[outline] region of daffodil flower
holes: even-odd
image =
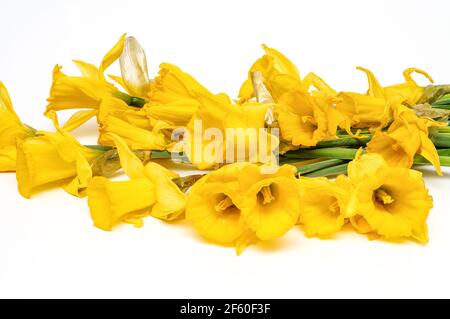
[[[299,183],[303,189],[302,193],[300,214],[299,221],[308,237],[316,236],[320,237],[332,235],[341,229],[341,228],[347,221],[345,213],[350,200],[350,186],[345,176],[340,175],[336,181],[332,181],[325,178],[315,178],[301,177]]]
[[[265,116],[270,105],[258,103],[249,103],[244,106],[234,105],[229,99],[218,96],[208,95],[198,95],[197,98],[200,102],[201,106],[189,123],[187,127],[189,134],[185,136],[185,151],[190,161],[200,169],[207,169],[213,167],[226,161],[231,162],[237,162],[239,154],[243,154],[243,160],[258,162],[267,162],[275,147],[279,145],[277,137],[264,130],[265,126]],[[256,152],[258,154],[251,154],[250,148],[254,146],[258,150],[268,156],[266,157]],[[263,142],[267,142],[265,151],[258,149]],[[207,136],[207,130],[214,132],[215,136]],[[238,143],[241,138],[244,143]],[[253,159],[251,155],[255,155]]]
[[[34,131],[30,128],[22,123],[14,110],[8,91],[2,82],[0,80],[0,172],[16,171],[16,142],[27,138],[34,135]]]
[[[142,217],[150,215],[156,218],[169,221],[181,217],[184,212],[186,201],[186,196],[173,181],[178,175],[158,164],[151,162],[144,165],[140,159],[130,150],[125,141],[115,134],[109,133],[111,139],[116,145],[122,168],[131,180],[125,181],[110,181],[103,177],[97,177],[93,179],[87,190],[89,206],[94,225],[105,230],[111,230],[113,226],[120,222],[127,222],[138,226],[142,226]]]
[[[69,193],[76,196],[84,196],[86,188],[92,177],[91,163],[97,158],[103,154],[104,150],[82,146],[76,139],[60,128],[55,132],[36,131],[36,136],[17,142],[17,162],[16,175],[18,184],[18,188],[21,195],[27,198],[45,186],[60,185]]]
[[[376,130],[386,127],[389,124],[396,109],[402,105],[411,106],[415,105],[421,98],[423,91],[423,87],[418,86],[410,74],[415,72],[423,75],[432,82],[432,78],[424,71],[414,68],[406,69],[403,73],[405,79],[405,83],[382,87],[372,72],[366,68],[358,67],[356,68],[366,73],[368,79],[369,87],[366,94],[362,94],[351,92],[340,92],[337,97],[341,99],[337,104],[337,110],[349,119],[352,127],[359,128],[370,128]]]
[[[416,81],[412,78],[411,73],[417,73],[423,75],[430,83],[434,83],[432,77],[426,72],[422,70],[415,68],[407,68],[403,73],[404,78],[405,82],[400,84],[384,87],[384,93],[387,98],[391,100],[398,99],[404,104],[410,107],[416,105],[423,95],[424,89],[423,87],[418,85]]]
[[[113,96],[120,91],[105,79],[104,71],[116,60],[117,60],[123,51],[125,39],[125,33],[114,46],[104,57],[99,67],[85,62],[76,60],[74,62],[81,72],[81,76],[68,76],[61,71],[61,66],[56,65],[53,71],[53,81],[48,100],[49,104],[47,105],[46,114],[52,111],[56,111],[70,109],[90,109],[97,110],[103,98]],[[96,115],[95,111],[86,114]]]
[[[251,164],[245,163],[234,163],[223,167],[208,174],[194,184],[189,193],[188,200],[186,206],[186,218],[191,222],[198,233],[209,241],[225,246],[234,246],[238,255],[250,244],[256,241],[257,239],[253,231],[248,226],[240,208],[243,195],[240,190],[238,176],[242,173],[242,169]]]
[[[404,106],[399,106],[396,110],[394,116],[394,121],[389,127],[387,131],[380,132],[376,132],[371,140],[367,145],[367,152],[380,154],[389,165],[393,166],[410,168],[413,164],[415,155],[420,154],[433,164],[438,174],[442,175],[440,164],[439,156],[435,147],[429,136],[429,128],[434,126],[437,127],[446,125],[446,123],[436,122],[427,118],[419,118],[414,111]]]
[[[296,87],[298,88],[286,93],[281,97],[275,109],[281,133],[282,138],[296,146],[314,146],[320,141],[326,138],[334,137],[336,134],[336,130],[341,120],[340,116],[327,100],[318,96],[312,96],[301,87]]]
[[[426,243],[428,239],[426,221],[429,212],[433,205],[431,196],[429,196],[420,172],[406,168],[389,167],[379,154],[365,154],[359,156],[348,165],[348,175],[354,188],[354,192],[351,200],[356,203],[346,213],[357,230],[363,233],[368,233],[388,239],[394,240],[412,238],[422,243]]]
[[[240,205],[242,213],[248,225],[255,233],[258,238],[264,240],[270,240],[282,236],[296,224],[298,220],[300,211],[300,192],[296,177],[295,179],[296,168],[289,165],[284,165],[278,168],[276,172],[271,174],[263,174],[260,166],[254,165],[246,165],[242,170],[238,177],[241,190],[246,190],[244,196]]]
[[[266,87],[275,101],[277,101],[284,93],[289,91],[301,82],[300,74],[296,66],[286,57],[278,51],[263,44],[263,47],[265,54],[253,64],[248,73],[248,78],[242,85],[239,92],[240,104],[248,102],[251,98],[255,97],[255,94],[252,82],[252,73],[257,71],[262,73],[265,87]]]

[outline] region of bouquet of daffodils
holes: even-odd
[[[405,69],[403,83],[383,87],[370,70],[358,67],[368,78],[367,93],[337,92],[313,72],[301,77],[297,67],[277,50],[263,46],[265,53],[251,67],[235,101],[223,93],[213,93],[174,64],[162,63],[158,75],[151,80],[148,73],[145,53],[135,38],[123,35],[98,65],[74,60],[81,73],[75,76],[64,74],[60,66],[55,66],[45,114],[53,123],[54,131],[42,131],[26,125],[15,112],[6,87],[0,81],[0,172],[16,172],[19,193],[27,199],[44,188],[61,187],[73,196],[86,197],[94,226],[109,231],[123,222],[142,227],[144,218],[150,216],[169,222],[185,218],[203,238],[216,244],[234,247],[239,254],[252,243],[277,239],[295,226],[301,228],[307,236],[330,237],[347,224],[371,239],[428,241],[426,220],[433,203],[418,169],[431,164],[438,175],[442,175],[441,166],[450,166],[450,130],[448,123],[450,104],[450,85],[433,85],[433,80],[426,72],[415,68]],[[98,145],[83,145],[70,133],[95,117],[99,128]],[[121,76],[105,75],[107,68],[116,61],[120,64]],[[63,110],[75,110],[66,123],[60,123],[57,114]],[[411,77],[415,73],[426,78],[431,84],[423,88]],[[193,171],[195,175],[177,174],[173,167]],[[127,179],[115,179],[119,169],[127,175]]]

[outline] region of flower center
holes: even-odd
[[[328,209],[334,214],[338,214],[340,211],[340,209],[338,201],[337,200],[335,201],[330,205],[329,205]]]
[[[378,202],[383,204],[384,205],[393,203],[394,201],[393,197],[387,192],[384,189],[380,188],[375,191],[375,198]]]
[[[265,186],[261,188],[260,192],[261,196],[262,194],[263,204],[268,204],[274,200],[275,198],[272,194],[270,186]]]
[[[228,208],[234,206],[234,204],[230,198],[228,197],[227,197],[222,200],[216,205],[215,204],[215,209],[217,212],[221,212],[226,210]]]

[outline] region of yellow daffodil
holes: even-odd
[[[164,220],[173,220],[182,216],[186,203],[186,197],[172,180],[179,176],[156,163],[150,162],[145,165],[132,153],[123,139],[116,135],[109,133],[111,139],[117,147],[121,165],[130,180],[125,182],[116,182],[98,178],[94,179],[88,189],[88,201],[91,212],[91,216],[96,226],[105,230],[109,230],[120,221],[133,223],[137,226],[142,225],[142,217],[149,215]],[[128,201],[133,202],[128,205]]]
[[[312,96],[301,87],[298,88],[283,95],[278,102],[276,109],[277,116],[282,138],[287,141],[291,142],[295,146],[313,146],[323,139],[335,136],[337,127],[341,119],[339,113],[331,106],[327,100],[321,97]]]
[[[151,206],[155,203],[155,189],[153,184],[148,178],[140,178],[123,181],[113,181],[101,176],[97,176],[92,179],[87,190],[88,202],[90,208],[91,216],[95,226],[104,230],[111,230],[117,224],[121,222],[125,222],[133,224],[138,227],[143,225],[142,218],[149,215]]]
[[[358,66],[358,69],[366,73],[368,80],[369,88],[366,94],[362,94],[350,92],[342,92],[337,96],[341,99],[337,104],[338,111],[349,119],[352,127],[359,128],[366,128],[379,129],[387,126],[392,119],[393,114],[399,106],[403,105],[412,106],[418,102],[423,92],[423,87],[418,86],[410,74],[415,72],[423,75],[432,82],[432,78],[424,71],[414,68],[406,69],[403,73],[405,79],[405,83],[382,87],[374,75],[370,70]]]
[[[368,152],[380,154],[389,165],[393,166],[410,168],[413,164],[414,158],[416,154],[421,155],[431,162],[434,166],[439,175],[442,175],[438,153],[433,143],[429,137],[429,127],[436,126],[445,126],[445,123],[441,123],[425,118],[419,118],[414,111],[404,106],[399,106],[395,112],[394,121],[386,132],[376,132],[371,140],[367,145]]]
[[[28,198],[42,187],[56,184],[61,185],[68,192],[76,196],[83,196],[86,188],[92,177],[92,171],[90,163],[104,153],[104,150],[90,148],[80,145],[78,141],[67,133],[61,130],[54,132],[49,132],[37,131],[36,136],[18,142],[17,147],[17,171],[16,173],[19,191],[24,197]]]
[[[198,111],[188,124],[187,129],[189,134],[185,135],[185,151],[189,159],[200,169],[207,169],[226,162],[236,162],[240,153],[242,156],[241,160],[266,162],[270,161],[269,156],[278,144],[278,139],[264,130],[265,124],[265,116],[270,105],[257,103],[249,103],[244,107],[233,105],[230,101],[217,96],[207,95],[204,96],[200,95],[197,98],[202,104]],[[265,150],[261,147],[262,142],[267,142]],[[207,136],[209,131],[212,136]],[[255,152],[250,151],[254,147]]]
[[[346,221],[346,217],[345,213],[349,200],[349,189],[344,176],[340,176],[336,181],[332,181],[325,178],[300,178],[299,183],[304,189],[301,200],[301,205],[299,222],[303,227],[307,236],[328,236],[339,231]]]
[[[34,135],[34,131],[22,123],[15,112],[8,92],[4,85],[0,80],[0,172],[16,171],[16,142]]]
[[[418,85],[416,81],[412,78],[411,73],[417,73],[422,75],[432,83],[434,82],[431,76],[426,72],[422,70],[415,68],[408,68],[402,73],[405,79],[405,83],[403,83],[385,87],[384,92],[388,99],[396,99],[401,100],[402,103],[408,106],[413,106],[417,104],[421,97],[423,93],[424,88]]]
[[[241,211],[248,225],[255,233],[258,238],[264,240],[270,240],[281,236],[293,227],[298,221],[300,210],[300,193],[297,181],[295,177],[296,168],[289,165],[282,165],[274,174],[263,174],[260,166],[254,165],[246,165],[238,176],[241,189],[246,191],[244,196],[240,205]]]
[[[193,225],[197,232],[205,238],[215,243],[226,246],[234,246],[238,255],[250,244],[256,240],[254,232],[248,227],[240,208],[242,194],[239,186],[238,177],[244,167],[251,164],[243,163],[234,163],[223,167],[210,173],[195,183],[190,192],[186,206],[186,218],[193,223]]]
[[[146,107],[140,108],[130,107],[127,103],[122,100],[118,98],[112,97],[105,97],[100,104],[98,111],[97,120],[100,126],[100,127],[106,124],[106,120],[109,116],[113,116],[122,120],[136,127],[148,130],[152,130],[152,121],[143,109]]]
[[[98,109],[103,98],[113,96],[119,92],[114,85],[105,80],[104,71],[122,54],[125,38],[124,34],[110,51],[104,57],[99,67],[80,61],[73,61],[81,72],[81,76],[69,76],[63,73],[60,66],[56,65],[53,71],[53,81],[48,102],[46,113],[47,114],[51,111],[56,111],[70,109]]]
[[[255,96],[251,77],[253,72],[258,71],[262,73],[265,86],[269,91],[274,100],[277,101],[284,93],[289,91],[294,87],[298,85],[301,81],[300,75],[295,65],[287,58],[282,54],[276,50],[263,45],[263,47],[265,54],[253,64],[249,71],[248,79],[242,85],[239,93],[240,103],[243,104]]]
[[[337,109],[340,113],[348,118],[352,127],[359,128],[365,128],[380,129],[388,125],[392,118],[393,100],[387,98],[383,89],[371,71],[364,68],[358,67],[358,69],[366,73],[369,84],[369,88],[367,94],[362,94],[350,92],[341,92],[338,96],[340,99],[336,106]],[[398,99],[396,103],[402,103]]]
[[[426,219],[432,206],[432,200],[424,184],[421,173],[407,168],[389,167],[379,154],[365,154],[357,158],[348,165],[348,176],[355,189],[352,201],[358,202],[347,214],[358,231],[375,234],[384,238],[394,240],[406,238],[413,238],[418,241],[424,243],[428,242]]]

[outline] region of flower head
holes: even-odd
[[[91,163],[97,158],[103,154],[105,150],[90,148],[83,146],[74,138],[67,133],[61,130],[56,132],[48,132],[38,131],[36,136],[18,142],[17,147],[17,169],[16,173],[19,191],[24,197],[28,198],[42,186],[54,184],[62,185],[65,190],[71,194],[78,196],[83,196],[86,188],[92,177]]]
[[[388,99],[395,99],[399,100],[404,104],[408,106],[415,106],[422,96],[423,92],[423,87],[419,86],[416,81],[412,78],[411,73],[417,73],[422,75],[432,83],[434,82],[431,76],[426,72],[422,70],[415,68],[407,68],[403,73],[404,78],[405,82],[400,84],[384,87],[384,92]]]
[[[404,106],[398,106],[394,114],[394,120],[387,131],[383,132],[377,131],[371,140],[367,145],[367,149],[369,153],[375,153],[380,154],[389,165],[393,166],[410,168],[413,164],[415,155],[419,154],[423,156],[433,164],[438,174],[442,175],[440,167],[439,157],[436,149],[429,137],[429,127],[446,125],[426,118],[419,118],[414,111]]]
[[[189,159],[200,169],[207,169],[225,162],[247,161],[258,162],[267,162],[271,159],[270,155],[278,145],[278,138],[264,130],[265,124],[265,116],[270,105],[257,103],[251,103],[241,106],[232,104],[230,100],[222,97],[209,95],[205,96],[200,95],[196,98],[201,102],[201,106],[187,126],[188,133],[184,141],[185,151]],[[263,142],[267,142],[266,148],[260,147]]]
[[[249,164],[243,163],[234,163],[223,167],[208,174],[194,184],[189,194],[186,209],[186,218],[193,223],[194,227],[198,233],[208,240],[226,246],[234,246],[239,255],[245,248],[245,247],[256,240],[254,233],[248,226],[240,208],[242,195],[237,177],[242,173],[242,169]]]
[[[88,188],[88,200],[94,225],[105,230],[109,230],[120,221],[142,226],[142,217],[150,215],[156,218],[168,221],[181,217],[184,212],[186,201],[186,197],[172,180],[179,176],[158,164],[151,162],[144,165],[138,157],[130,150],[125,141],[115,134],[109,133],[111,139],[117,148],[121,165],[130,180],[117,182],[97,178],[92,181]],[[129,206],[128,201],[132,202]]]
[[[345,176],[339,176],[337,180],[333,181],[326,179],[301,177],[299,183],[303,189],[303,193],[301,199],[301,205],[299,222],[303,227],[307,236],[327,236],[337,232],[346,222],[346,212],[349,201],[349,187],[348,182]]]
[[[282,94],[289,91],[294,87],[298,85],[301,81],[300,75],[296,66],[291,61],[278,51],[263,45],[263,47],[265,54],[253,64],[249,71],[248,79],[242,85],[239,93],[240,103],[243,104],[256,95],[253,89],[252,78],[252,73],[258,71],[262,73],[265,86],[269,91],[274,100],[278,101]]]
[[[242,190],[246,190],[245,195],[240,206],[244,217],[248,225],[255,233],[258,238],[264,240],[270,240],[281,236],[293,227],[298,221],[300,210],[300,193],[297,181],[295,177],[296,170],[294,166],[286,165],[279,167],[275,174],[261,174],[261,167],[254,165],[249,165],[244,167],[239,175],[239,182]]]
[[[301,87],[297,87],[296,89],[284,94],[279,100],[276,108],[276,112],[281,132],[282,139],[290,142],[295,146],[314,146],[323,139],[335,136],[337,127],[340,121],[339,115],[332,107],[327,100],[321,97],[311,95]]]
[[[88,202],[90,208],[91,216],[95,226],[104,230],[111,230],[117,224],[121,222],[131,223],[138,227],[143,225],[142,218],[149,215],[150,211],[149,209],[155,202],[155,188],[152,182],[146,178],[140,178],[123,181],[113,181],[101,176],[97,176],[92,179],[87,190]]]
[[[107,82],[104,75],[104,71],[121,55],[124,46],[125,36],[124,34],[110,51],[104,57],[99,67],[93,65],[82,61],[73,61],[81,72],[81,76],[69,76],[63,73],[60,66],[56,65],[53,71],[53,81],[48,100],[49,104],[47,105],[46,114],[52,111],[71,109],[98,109],[101,102],[105,97],[109,97],[119,92],[111,83]]]
[[[353,216],[351,220],[357,230],[366,233],[374,233],[379,236],[389,239],[413,238],[423,243],[428,242],[426,219],[432,206],[432,199],[425,186],[420,172],[405,168],[389,167],[379,154],[365,154],[356,159],[349,164],[348,175],[355,189],[353,200],[358,204],[352,210],[347,212],[348,216]]]

